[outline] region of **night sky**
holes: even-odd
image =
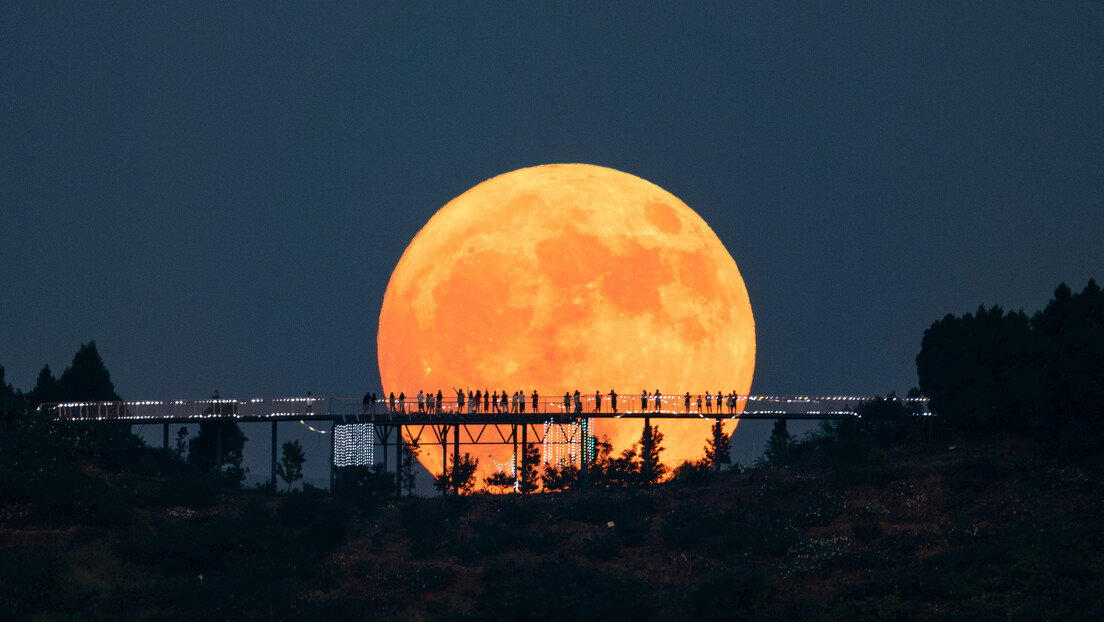
[[[1104,278],[1104,4],[947,3],[721,3],[689,10],[672,3],[395,3],[98,3],[0,2],[0,361],[13,385],[29,391],[44,363],[60,374],[82,343],[94,339],[121,396],[133,399],[314,395],[353,397],[380,388],[375,345],[379,309],[390,274],[412,236],[442,205],[483,180],[522,167],[555,162],[598,163],[643,177],[679,197],[706,220],[729,250],[745,278],[757,324],[758,360],[752,393],[867,394],[906,391],[917,384],[914,361],[924,329],[939,318],[994,304],[1031,313],[1043,307],[1060,281],[1079,291],[1090,277]]]

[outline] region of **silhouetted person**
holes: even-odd
[[[684,412],[688,415],[691,400],[691,396],[690,396],[689,392],[686,392],[684,402]]]
[[[657,388],[654,395],[654,404],[655,412],[659,412],[661,408],[661,396]]]
[[[474,397],[474,410],[477,414],[479,412],[482,402],[482,393],[480,390],[476,390]]]
[[[641,398],[641,411],[643,412],[647,411],[648,401],[648,394],[646,391],[642,391]]]
[[[490,410],[489,405],[490,393],[488,389],[484,389],[483,393],[484,403],[483,411],[489,414]]]
[[[580,393],[577,389],[574,394],[574,413],[578,415],[582,413],[582,406]]]
[[[712,412],[712,396],[707,391],[705,394],[705,405],[707,414]]]
[[[508,399],[505,393],[505,390],[502,390],[500,396],[501,410],[504,414],[508,412]]]
[[[532,410],[534,414],[539,412],[538,408],[539,398],[538,394],[536,390],[534,390],[531,397],[532,399]]]
[[[391,392],[388,399],[389,401],[389,412],[394,414],[395,410],[395,396],[393,392]]]
[[[310,391],[308,391],[306,400],[307,404],[307,413],[310,414],[313,412],[313,401],[312,395]]]
[[[570,407],[571,397],[569,392],[565,392],[563,403],[563,407],[564,415],[571,411],[571,405]]]
[[[699,394],[697,397],[697,411],[699,415],[702,413],[702,396]]]
[[[439,415],[443,407],[443,395],[440,389],[439,389],[436,395],[437,411]]]
[[[434,393],[430,392],[427,399],[428,401],[428,412],[431,414],[435,412],[436,403]]]
[[[362,414],[367,414],[369,410],[369,406],[371,402],[371,392],[366,392],[362,400]]]
[[[497,389],[493,395],[492,404],[493,402],[493,410],[496,414],[500,412],[500,407],[498,398],[498,394]]]
[[[457,398],[458,414],[463,412],[464,407],[465,403],[465,395],[463,390],[458,389],[454,389],[457,394]]]
[[[617,412],[617,395],[612,388],[609,394],[611,402],[611,409],[614,414],[618,413]]]
[[[405,396],[404,392],[400,392],[399,399],[399,405],[400,413],[405,414]]]
[[[518,397],[518,410],[519,414],[524,414],[525,411],[526,397],[523,391],[519,391],[517,395]]]
[[[601,413],[601,406],[602,398],[599,391],[596,390],[595,396],[595,400],[594,413]]]
[[[418,408],[418,414],[425,414],[425,399],[424,392],[420,390],[417,396]]]

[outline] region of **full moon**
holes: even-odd
[[[391,277],[381,309],[378,334],[378,361],[384,393],[416,395],[420,390],[455,397],[454,389],[539,393],[541,401],[561,401],[564,392],[606,396],[601,410],[609,412],[609,391],[619,394],[620,410],[639,410],[641,392],[683,396],[705,394],[749,394],[755,362],[754,321],[746,287],[734,260],[704,220],[678,198],[644,179],[614,169],[582,164],[553,164],[521,169],[486,180],[449,202],[426,223],[404,252]],[[661,460],[669,466],[702,458],[712,420],[652,419],[664,436]],[[595,419],[595,437],[608,436],[616,453],[640,440],[644,422],[639,419]],[[512,447],[481,444],[475,452],[483,476],[512,461]],[[441,471],[441,447],[422,438],[422,462],[433,474]],[[670,398],[663,407],[683,412],[683,398]],[[737,425],[729,419],[726,433]]]

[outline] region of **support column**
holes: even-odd
[[[643,440],[643,459],[641,463],[641,470],[647,472],[641,474],[650,479],[656,465],[651,464],[651,442],[652,438],[650,422],[650,417],[646,416],[644,420],[645,425],[644,430],[645,432]]]
[[[222,442],[223,430],[223,421],[218,421],[215,423],[216,427],[216,455],[217,477],[221,478],[222,474],[223,460]]]
[[[515,488],[518,489],[518,447],[517,428],[517,424],[512,424],[513,461],[513,473],[515,476]]]
[[[166,421],[163,425],[163,448],[167,450],[169,449],[169,423]]]
[[[454,428],[454,457],[453,470],[454,468],[453,478],[454,488],[457,495],[459,495],[460,489],[460,483],[455,472],[460,460],[460,426],[458,423]]]
[[[336,470],[334,465],[335,447],[335,440],[334,433],[336,426],[336,422],[331,421],[330,434],[330,448],[329,457],[330,479],[330,491],[333,491],[335,483]]]
[[[523,423],[522,425],[521,461],[520,473],[520,487],[523,494],[527,493],[526,479],[527,475],[527,467],[526,463],[527,453],[527,425]]]
[[[277,434],[277,421],[273,420],[271,423],[271,483],[275,492],[277,485],[277,449],[278,445]]]
[[[442,445],[442,466],[443,468],[442,475],[445,479],[444,483],[448,484],[448,470],[447,466],[448,452],[448,437],[449,425],[443,425],[441,437]],[[447,485],[443,490],[443,494],[447,494]]]
[[[402,434],[402,426],[396,426],[397,437],[396,440],[396,460],[395,464],[396,490],[396,498],[402,498],[402,464],[403,446],[404,440]]]
[[[387,432],[381,436],[382,443],[381,444],[383,451],[383,457],[382,464],[386,466],[388,459],[388,444],[392,430],[392,426],[387,426],[383,429],[387,429]]]
[[[584,491],[588,486],[589,441],[590,433],[590,419],[584,419],[580,421],[580,431],[581,435],[580,442],[580,466],[582,485]]]
[[[714,448],[715,455],[714,456],[714,472],[719,473],[720,471],[721,459],[716,453],[720,443],[720,435],[723,435],[722,421],[719,417],[715,421]]]

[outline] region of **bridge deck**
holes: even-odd
[[[279,421],[328,421],[336,423],[376,423],[386,425],[430,424],[493,425],[529,424],[545,422],[564,423],[582,418],[737,419],[840,419],[856,416],[857,407],[882,396],[738,396],[735,409],[715,403],[711,408],[697,408],[697,396],[692,396],[690,408],[686,408],[684,395],[663,395],[657,409],[654,396],[648,396],[647,408],[641,408],[641,396],[619,396],[617,412],[612,410],[608,396],[603,396],[600,410],[595,408],[594,395],[583,400],[581,413],[565,408],[562,399],[538,401],[536,413],[531,408],[531,401],[526,402],[524,412],[503,412],[472,409],[467,402],[462,408],[455,398],[446,398],[431,411],[427,403],[420,408],[416,402],[396,403],[393,411],[383,399],[365,405],[361,399],[317,397],[94,402],[46,403],[39,410],[54,413],[57,419],[72,421],[98,421],[134,424],[163,423],[193,423],[216,420],[231,420],[243,422]],[[918,415],[930,415],[927,398],[895,398]]]

